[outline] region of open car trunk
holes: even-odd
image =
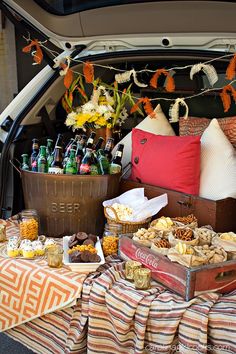
[[[28,108],[27,113],[14,121],[12,129],[13,134],[9,143],[8,155],[3,156],[3,159],[16,161],[21,159],[21,153],[30,153],[32,144],[32,138],[38,137],[40,145],[45,143],[48,137],[55,138],[58,133],[64,133],[65,143],[75,134],[65,125],[66,113],[61,104],[61,99],[65,91],[62,77],[57,74],[50,80],[53,82]],[[105,54],[101,54],[93,57],[93,63],[98,64],[112,66],[120,69],[129,70],[133,68],[136,70],[142,69],[148,62],[148,69],[154,69],[157,67],[169,67],[184,66],[219,57],[219,53],[215,52],[208,53],[204,52],[188,51],[150,51],[125,52]],[[141,97],[160,98],[159,100],[153,102],[153,106],[160,103],[163,111],[168,118],[171,101],[162,100],[162,98],[173,98],[190,96],[209,86],[208,82],[205,75],[199,74],[194,76],[192,81],[189,77],[189,67],[185,70],[180,70],[175,72],[175,82],[176,88],[174,93],[168,93],[162,89],[157,91],[149,88],[141,88],[135,85],[132,88],[133,94],[137,97]],[[232,105],[229,112],[225,113],[218,92],[211,91],[207,94],[193,98],[187,102],[192,116],[200,117],[213,118],[236,115],[236,107]],[[4,187],[5,192],[3,202],[3,210],[10,209],[4,212],[4,216],[17,213],[24,207],[23,196],[21,188],[21,182],[19,174],[9,163],[5,172]],[[95,77],[99,77],[108,84],[113,83],[115,71],[96,66],[95,71]],[[217,70],[220,80],[220,86],[224,84],[225,78],[225,70],[228,64],[228,60],[222,59],[213,63]],[[137,115],[134,117],[130,117],[122,127],[122,137],[126,134],[144,118]],[[140,81],[147,82],[150,80],[151,74],[145,72],[140,75]],[[73,67],[74,72],[82,72],[82,65],[79,64]],[[173,123],[173,128],[178,136],[178,123]],[[91,87],[89,84],[86,88],[90,94]],[[160,88],[164,83],[164,77],[162,84],[160,82]],[[184,113],[180,108],[180,115]]]

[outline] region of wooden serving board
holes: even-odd
[[[234,260],[221,263],[206,265],[192,268],[188,268],[171,261],[167,257],[153,251],[147,247],[141,246],[129,237],[125,236],[121,236],[119,243],[119,251],[121,258],[135,260],[140,262],[152,271],[152,278],[156,280],[171,290],[184,297],[186,301],[205,292],[213,292],[226,293],[236,289],[236,261]]]

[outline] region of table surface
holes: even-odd
[[[0,331],[6,330],[38,317],[57,310],[64,307],[69,306],[79,298],[81,294],[82,285],[86,275],[72,272],[69,268],[63,267],[58,269],[50,268],[47,264],[46,260],[41,258],[32,259],[20,259],[0,257]],[[18,235],[18,228],[15,222],[7,221],[7,236],[14,235]]]
[[[60,281],[65,280],[70,284],[81,283],[76,304],[72,306],[56,310],[51,309],[50,313],[38,315],[35,319],[27,319],[23,324],[15,326],[5,332],[10,336],[24,344],[39,354],[64,353],[102,353],[141,354],[150,352],[155,353],[174,353],[178,351],[183,354],[200,353],[236,353],[236,290],[229,294],[222,295],[215,293],[204,294],[186,302],[179,296],[173,293],[154,281],[150,289],[146,291],[139,291],[135,289],[133,284],[124,279],[124,263],[118,258],[107,258],[107,263],[82,280],[77,278],[79,274],[71,272],[71,277],[62,270],[48,273],[46,265],[42,261],[34,262],[37,270],[41,269],[42,273],[46,272],[48,277],[58,272]],[[6,271],[9,280],[12,275],[11,285],[15,287],[15,272],[19,269],[17,265],[19,261],[15,260],[15,265],[11,262],[10,271]],[[33,302],[31,297],[26,297],[26,306],[32,306]],[[0,306],[5,306],[6,297],[1,297]],[[0,278],[2,273],[2,263],[7,260],[0,259]],[[19,293],[26,287],[21,287],[19,281],[18,285]],[[38,292],[38,287],[34,285],[30,289]],[[11,305],[15,298],[7,303]],[[2,292],[2,284],[0,279],[0,288]],[[53,294],[57,294],[57,288]]]

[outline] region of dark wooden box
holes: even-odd
[[[122,193],[133,188],[137,188],[144,187],[145,191],[145,194],[149,199],[160,195],[167,192],[168,198],[168,205],[159,212],[157,216],[167,216],[171,217],[180,216],[184,216],[193,213],[198,219],[199,226],[207,225],[211,225],[216,232],[236,231],[236,199],[230,198],[214,201],[191,195],[186,194],[172,190],[166,189],[159,187],[144,184],[128,180],[122,180],[120,184],[120,193]]]
[[[129,237],[121,236],[119,242],[119,256],[125,260],[132,259],[140,262],[152,271],[152,278],[156,280],[171,290],[182,296],[186,301],[205,292],[211,292],[228,293],[236,288],[236,261],[234,260],[228,261],[221,263],[206,265],[198,267],[190,268],[185,267],[177,263],[170,261],[167,257],[157,253],[146,247],[140,245]]]

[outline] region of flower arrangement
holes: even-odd
[[[88,128],[97,129],[103,127],[112,128],[121,126],[128,117],[127,105],[132,106],[135,104],[131,93],[131,85],[122,91],[119,90],[117,82],[112,85],[108,85],[104,83],[101,83],[100,79],[93,81],[93,89],[90,98],[86,94],[84,87],[83,77],[79,75],[79,76],[71,85],[63,97],[62,105],[68,114],[65,123],[69,128],[70,126],[74,132],[77,129],[82,129],[86,131]],[[80,95],[80,103],[77,107],[73,107],[73,95],[76,90]],[[142,114],[141,110],[139,114]]]

